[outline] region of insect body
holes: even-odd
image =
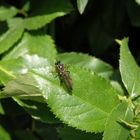
[[[69,71],[67,71],[64,65],[59,61],[58,60],[55,64],[55,66],[56,72],[57,72],[61,82],[63,82],[70,91],[72,90],[72,79],[70,78]]]

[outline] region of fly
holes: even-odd
[[[63,82],[67,88],[71,91],[72,89],[72,80],[70,76],[69,71],[67,71],[64,65],[65,64],[63,64],[59,61],[58,60],[55,64],[55,66],[56,72],[57,72],[61,82]]]

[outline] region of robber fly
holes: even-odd
[[[67,88],[71,91],[72,89],[72,79],[70,77],[69,71],[67,71],[64,65],[64,63],[63,65],[60,61],[56,61],[55,66],[56,72],[57,72],[61,82],[63,82]]]

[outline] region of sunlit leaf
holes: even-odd
[[[120,121],[120,119],[122,119],[126,121],[131,122],[133,119],[133,112],[131,108],[129,107],[127,103],[122,103],[120,104],[114,108],[112,112],[110,114],[106,123],[106,127],[105,128],[103,140],[127,140],[127,139],[129,135],[129,129],[128,129],[119,123]]]
[[[26,55],[22,58],[7,60],[0,61],[3,62],[1,67],[5,69],[0,73],[2,76],[3,72],[5,74],[3,78],[0,80],[4,80],[4,84],[7,83],[6,88],[5,86],[4,92],[0,94],[0,98],[8,97],[17,96],[21,98],[35,100],[42,102],[41,91],[39,90],[35,80],[31,72],[35,72],[34,73],[38,72],[38,74],[42,75],[45,77],[49,77],[49,75],[52,75],[54,69],[52,67],[50,61],[47,60],[47,59],[40,57],[36,56],[38,55],[29,56],[31,55]],[[5,81],[5,78],[6,76],[11,79],[7,79],[7,81]],[[14,64],[10,65],[10,62]],[[17,61],[20,60],[22,61]],[[54,75],[53,78],[55,77]],[[10,80],[13,79],[15,80]],[[43,84],[42,87],[44,86]],[[46,85],[45,86],[46,88]]]
[[[20,38],[21,37],[24,30],[22,23],[23,22],[19,22],[12,27],[6,32],[0,36],[0,54],[6,51],[11,48],[13,44],[14,46],[14,42],[15,44]]]
[[[73,64],[77,66],[91,70],[97,73],[105,78],[109,78],[113,72],[113,70],[111,66],[111,65],[108,64],[99,59],[96,58],[88,55],[87,54],[77,53],[71,52],[73,53],[65,53],[59,54],[57,59],[62,61],[62,63],[67,64]]]
[[[111,85],[122,95],[124,95],[124,91],[122,87],[119,83],[120,82],[115,81],[111,81]]]
[[[137,64],[128,47],[128,38],[124,38],[122,41],[118,41],[118,42],[120,45],[120,69],[122,80],[126,88],[127,89],[129,94],[133,97],[133,96],[140,95],[140,85],[139,87],[140,79],[140,69]]]
[[[59,17],[63,16],[70,12],[72,10],[72,6],[70,2],[68,1],[63,0],[59,1],[58,0],[54,0],[52,1],[40,1],[40,4],[39,4],[41,8],[38,8],[38,3],[37,3],[33,1],[31,1],[31,9],[33,9],[33,14],[34,16],[26,18],[24,21],[25,27],[25,29],[32,30],[34,30],[42,27],[49,23],[56,18]]]
[[[0,9],[0,21],[6,20],[14,16],[18,13],[18,9],[17,9],[14,7],[5,7],[1,6]]]
[[[109,114],[113,108],[113,107],[119,103],[117,96],[117,93],[106,80],[103,79],[94,74],[92,74],[85,70],[74,68],[69,69],[73,83],[73,87],[72,96],[71,96],[67,93],[61,89],[53,89],[52,93],[45,93],[44,97],[48,98],[48,103],[52,110],[60,119],[71,126],[90,132],[100,132],[104,130],[104,125]]]
[[[16,59],[6,60],[0,61],[0,79],[1,83],[5,85],[7,82],[11,80],[16,78],[16,76],[27,72],[27,68],[25,68],[25,64],[23,64],[23,62],[21,58]]]
[[[78,9],[81,15],[83,13],[85,9],[88,2],[88,0],[77,0],[77,3]]]
[[[16,28],[16,25],[22,26],[22,29],[24,27],[23,23],[23,19],[18,17],[13,17],[15,18],[11,18],[7,20],[8,27],[11,29],[12,28]]]
[[[45,101],[44,100],[41,96],[42,95],[40,91],[36,86],[37,85],[36,82],[31,75],[24,75],[22,76],[23,75],[17,77],[17,79],[13,80],[11,80],[11,81],[7,83],[6,87],[5,87],[3,92],[0,94],[0,98],[9,97],[18,97],[24,99],[28,99],[35,100],[41,102]]]
[[[52,61],[55,59],[56,55],[56,51],[54,42],[52,38],[48,35],[39,35],[37,36],[26,33],[25,33],[23,37],[21,42],[16,46],[15,47],[4,59],[13,59],[17,58],[21,56],[23,57],[27,54],[37,54],[37,55],[42,57],[46,57]]]
[[[104,126],[107,119],[111,111],[119,102],[118,96],[119,92],[113,88],[109,82],[97,75],[88,71],[88,70],[78,68],[73,66],[68,68],[70,72],[70,76],[72,79],[72,87],[73,89],[71,93],[61,85],[59,77],[56,77],[52,70],[54,69],[55,65],[48,63],[46,59],[35,56],[28,56],[24,60],[26,65],[30,72],[27,78],[25,74],[20,78],[14,80],[8,83],[4,90],[5,94],[16,96],[16,94],[21,95],[20,98],[25,98],[25,94],[27,97],[27,99],[34,100],[41,99],[34,98],[42,95],[46,100],[53,113],[61,120],[65,123],[76,128],[84,130],[88,132],[100,132],[104,130]]]
[[[140,0],[135,0],[138,5],[140,5]]]
[[[66,14],[62,12],[56,12],[58,13],[53,13],[48,15],[40,16],[38,16],[27,18],[24,20],[24,25],[25,29],[31,30],[35,30],[40,28],[51,22],[53,20],[58,17],[64,16]]]

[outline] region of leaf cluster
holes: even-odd
[[[6,116],[13,119],[18,116],[24,116],[23,123],[29,120],[31,124],[27,127],[20,122],[23,126],[19,125],[15,129],[14,125],[7,129],[4,122],[0,124],[0,139],[6,140],[10,140],[13,138],[21,140],[28,139],[38,140],[53,139],[60,139],[64,140],[77,139],[85,140],[89,139],[104,140],[120,140],[139,139],[140,137],[139,130],[140,132],[140,88],[139,84],[140,80],[140,69],[128,47],[128,38],[124,38],[123,40],[116,40],[120,46],[120,52],[119,69],[123,86],[112,76],[116,74],[111,65],[97,58],[87,54],[82,53],[70,52],[60,53],[57,49],[54,39],[55,37],[52,30],[52,26],[54,26],[54,20],[69,13],[73,10],[72,4],[68,1],[63,0],[59,1],[55,0],[49,1],[50,0],[40,2],[41,9],[36,9],[36,3],[31,1],[25,2],[23,6],[19,9],[13,6],[8,7],[4,6],[0,6],[0,21],[7,24],[7,30],[0,35],[0,52],[1,56],[0,65],[0,84],[1,88],[0,95],[0,121]],[[61,79],[55,69],[55,62],[59,60],[64,66],[64,72],[68,72],[69,75],[72,81],[72,89],[70,92],[65,83],[62,84],[64,78],[66,78],[65,73]],[[83,13],[89,0],[77,0],[77,6],[80,13]],[[30,8],[33,11],[30,13]]]

